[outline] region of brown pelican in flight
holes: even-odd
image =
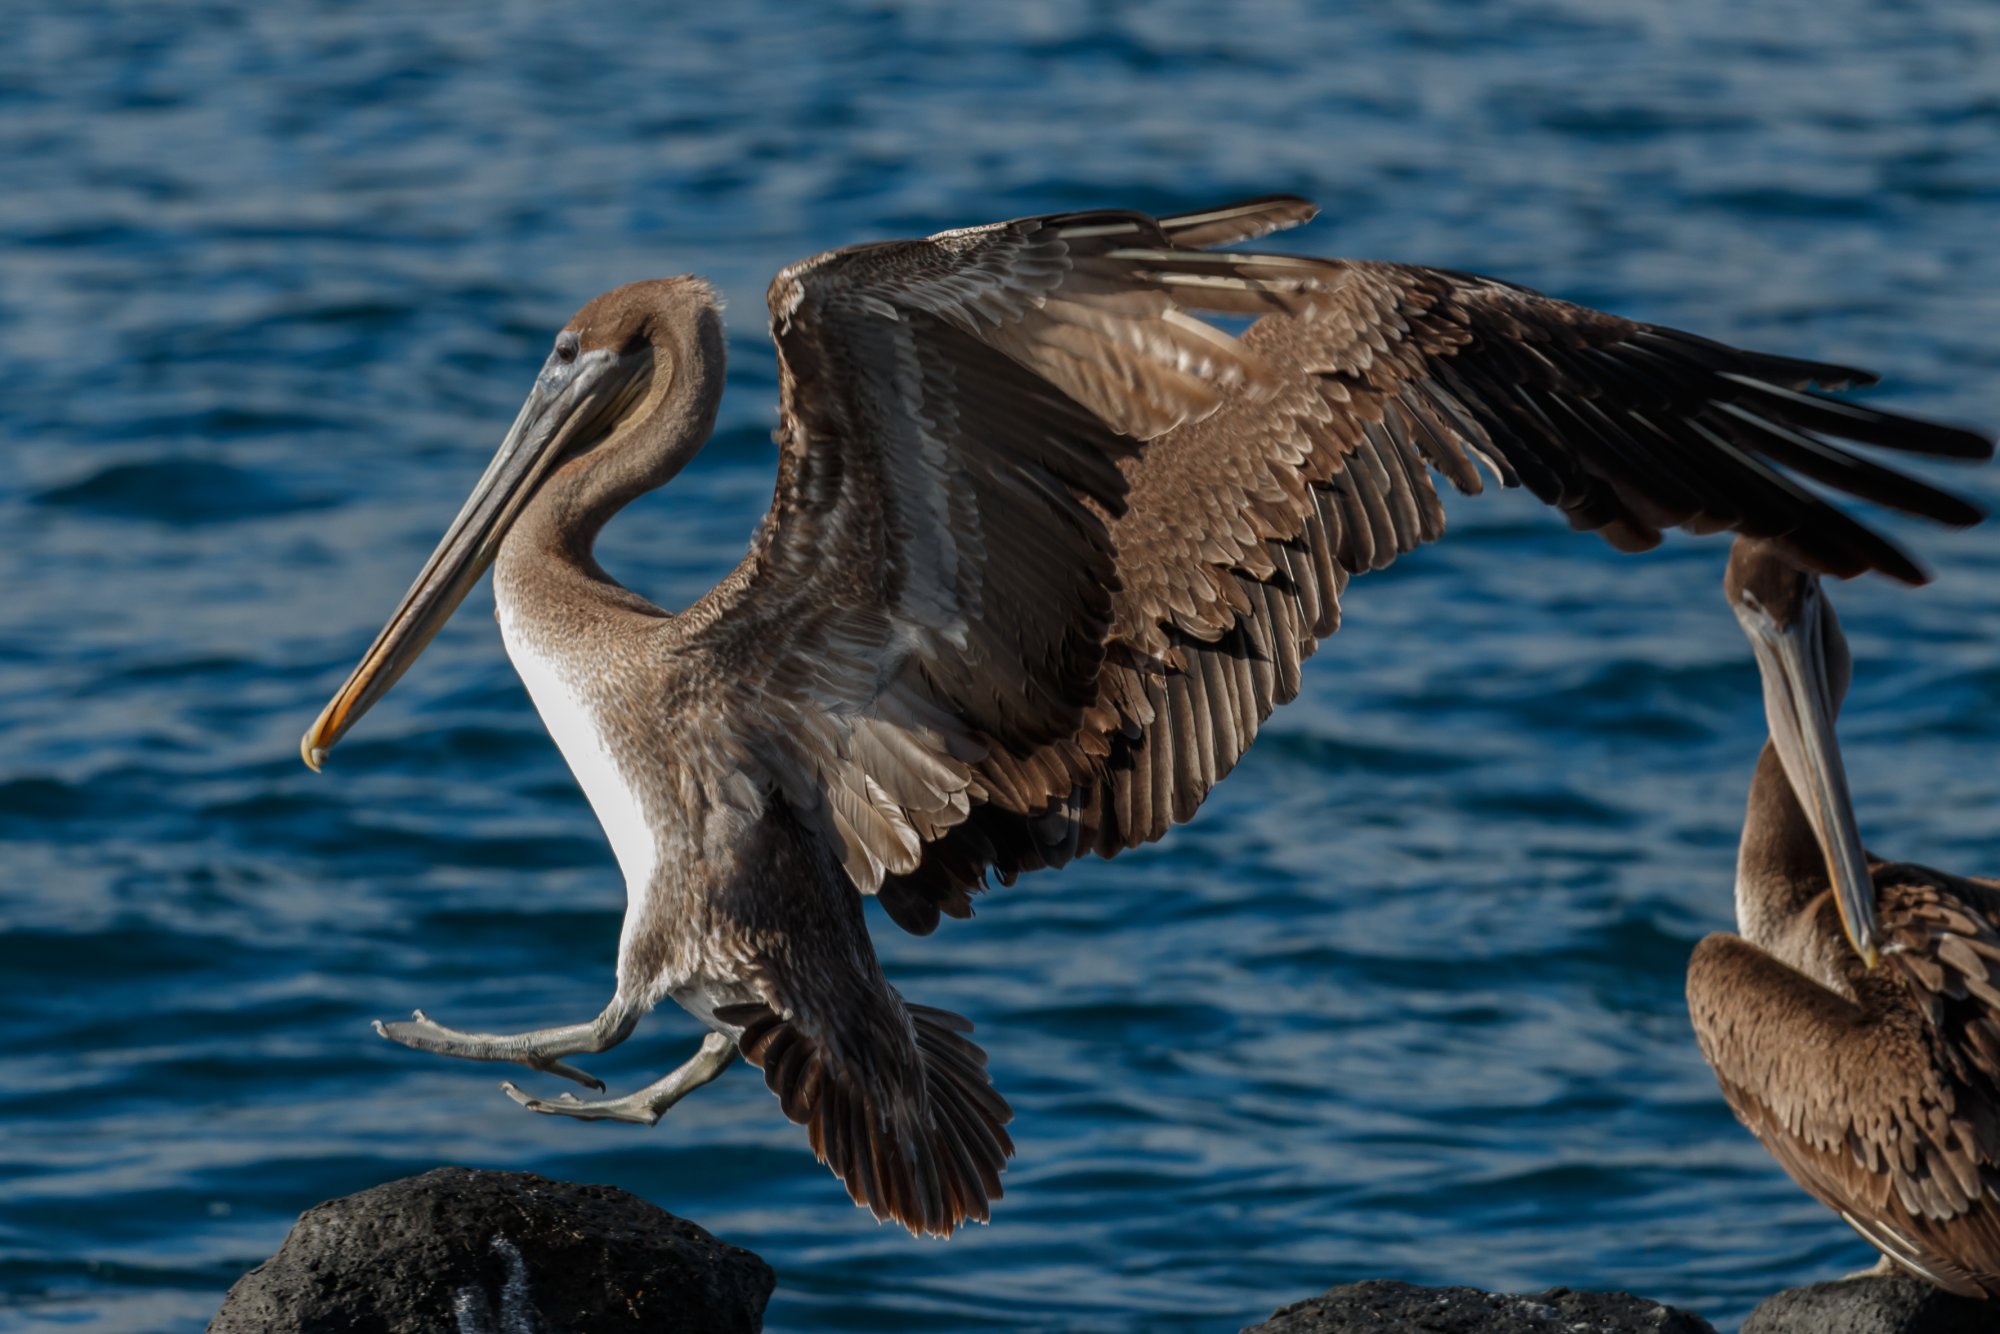
[[[591,300],[564,327],[492,463],[384,629],[301,743],[312,767],[389,688],[490,565],[505,647],[609,837],[628,888],[613,1000],[594,1021],[509,1036],[456,1032],[421,1016],[380,1030],[403,1045],[461,1057],[515,1062],[602,1087],[561,1059],[620,1043],[649,1008],[671,997],[710,1030],[697,1056],[656,1084],[622,1099],[517,1099],[536,1111],[647,1122],[743,1053],[858,1203],[923,1233],[986,1218],[1010,1144],[1009,1116],[960,1017],[906,1002],[881,974],[859,902],[870,893],[910,932],[965,915],[984,881],[1157,840],[1232,769],[1271,710],[1297,693],[1302,660],[1336,627],[1346,581],[1440,535],[1445,520],[1429,471],[1477,492],[1477,462],[1625,550],[1652,547],[1667,526],[1764,534],[1809,569],[1924,579],[1908,555],[1801,486],[1800,477],[1949,524],[1976,517],[1954,498],[1853,454],[1839,440],[1937,456],[1987,458],[1985,438],[1806,392],[1868,378],[1861,371],[1751,352],[1578,307],[1483,277],[1390,264],[1213,251],[1310,218],[1308,202],[1276,196],[1176,218],[1091,210],[831,251],[782,271],[768,291],[781,377],[780,457],[774,502],[742,563],[694,606],[672,615],[613,581],[592,557],[593,538],[622,505],[671,479],[708,437],[723,384],[723,323],[712,289],[691,277],[633,283]],[[1235,337],[1193,312],[1256,319]]]
[[[1701,1048],[1734,1111],[1801,1186],[1838,1213],[1894,1263],[1952,1292],[1971,1297],[2000,1296],[2000,887],[1917,866],[1873,860],[1863,852],[1833,725],[1852,667],[1846,641],[1820,583],[1767,541],[1739,537],[1726,576],[1727,594],[1760,666],[1769,730],[1750,793],[1735,888],[1739,935],[1713,934],[1697,945],[1688,974],[1688,1003]]]

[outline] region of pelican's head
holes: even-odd
[[[585,304],[557,335],[532,389],[492,460],[421,572],[353,672],[301,740],[301,757],[317,772],[335,742],[400,678],[493,562],[506,535],[532,500],[563,477],[564,520],[577,526],[586,542],[607,513],[671,477],[706,437],[719,396],[722,347],[719,303],[709,285],[690,276],[634,283],[608,292]]]
[[[1874,889],[1854,815],[1835,730],[1835,718],[1851,678],[1851,659],[1845,638],[1817,576],[1799,568],[1769,541],[1739,536],[1733,547],[1724,583],[1729,602],[1752,645],[1760,669],[1770,736],[1790,783],[1823,851],[1845,933],[1854,949],[1872,969],[1877,960],[1878,927]]]

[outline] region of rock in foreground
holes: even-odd
[[[604,1330],[707,1334],[756,1334],[775,1281],[766,1262],[620,1189],[555,1181],[531,1174],[443,1168],[319,1205],[303,1214],[276,1255],[234,1284],[208,1334],[383,1334],[433,1330],[448,1334],[590,1334]]]
[[[1915,1277],[1899,1274],[1871,1275],[1821,1283],[1780,1292],[1761,1303],[1744,1322],[1741,1334],[1988,1334],[2000,1326],[2000,1303],[1955,1297]]]
[[[1622,1293],[1579,1292],[1558,1288],[1532,1295],[1494,1294],[1471,1288],[1427,1288],[1394,1281],[1374,1280],[1335,1287],[1324,1295],[1283,1308],[1265,1322],[1245,1329],[1242,1334],[1716,1334],[1709,1322],[1687,1312]]]

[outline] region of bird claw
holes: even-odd
[[[640,1105],[630,1098],[588,1101],[577,1098],[573,1093],[565,1092],[554,1099],[542,1099],[528,1094],[510,1081],[502,1081],[501,1088],[511,1100],[531,1111],[548,1115],[565,1115],[587,1120],[617,1120],[648,1125],[657,1124],[658,1113]]]
[[[596,1092],[605,1092],[607,1087],[603,1081],[578,1068],[561,1061],[552,1059],[525,1061],[532,1068],[568,1079]],[[562,1096],[574,1098],[566,1093]]]

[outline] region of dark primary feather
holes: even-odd
[[[1188,817],[1249,746],[1270,710],[1298,692],[1301,663],[1336,626],[1346,581],[1442,534],[1444,517],[1430,472],[1474,493],[1483,468],[1628,551],[1654,546],[1667,527],[1768,535],[1803,567],[1840,576],[1876,570],[1913,584],[1925,575],[1906,554],[1805,483],[1950,524],[1980,517],[1967,503],[1852,453],[1845,440],[1938,457],[1986,458],[1992,443],[1977,434],[1804,392],[1867,378],[1855,369],[1757,353],[1571,305],[1476,275],[1387,264],[1210,251],[1199,246],[1248,239],[1311,216],[1306,201],[1275,197],[1161,220],[1112,211],[1058,215],[832,252],[782,272],[770,290],[783,393],[782,468],[773,508],[746,563],[682,622],[688,650],[709,654],[741,733],[729,739],[839,848],[850,878],[913,931],[965,912],[982,880],[1139,845]],[[1238,340],[1189,312],[1259,316]]]

